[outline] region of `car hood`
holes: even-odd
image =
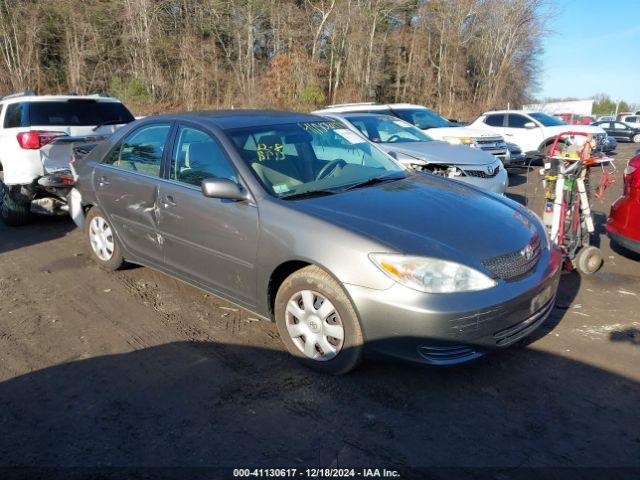
[[[477,266],[483,260],[521,249],[528,244],[536,231],[537,220],[533,219],[525,209],[512,201],[496,195],[486,193],[462,183],[422,173],[415,173],[405,179],[357,189],[334,195],[287,202],[290,207],[307,214],[357,233],[386,246],[387,251],[449,259]]]
[[[488,165],[493,164],[496,160],[494,156],[481,150],[459,145],[452,145],[443,141],[430,141],[428,142],[412,142],[396,143],[378,144],[381,148],[390,153],[395,152],[401,153],[424,160],[430,163],[449,165]]]
[[[504,139],[500,134],[493,132],[465,126],[459,127],[445,127],[425,129],[425,132],[429,135],[441,139],[444,137],[461,137],[484,138],[494,138],[498,137]]]

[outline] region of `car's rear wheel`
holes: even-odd
[[[632,139],[634,143],[640,143],[640,134],[635,134]]]
[[[4,184],[2,173],[0,173],[0,217],[5,224],[9,226],[19,226],[27,224],[31,219],[31,207],[30,202],[21,201],[13,195],[9,187]]]
[[[306,366],[325,373],[342,374],[349,372],[357,366],[362,359],[363,339],[361,329],[354,307],[341,286],[325,271],[315,266],[309,266],[295,272],[284,281],[277,292],[274,309],[277,327],[281,338],[288,351]]]
[[[116,270],[122,267],[124,263],[120,245],[114,230],[104,214],[96,207],[92,207],[88,212],[85,223],[85,232],[88,241],[91,254],[94,260],[102,267],[108,270]]]

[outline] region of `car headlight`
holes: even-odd
[[[442,138],[449,143],[451,144],[470,145],[472,146],[476,144],[475,143],[474,139],[469,137],[456,137],[446,136]]]
[[[497,286],[496,282],[484,274],[470,267],[454,262],[427,257],[411,256],[396,254],[371,253],[369,257],[376,266],[389,277],[408,288],[428,293],[449,293],[475,291],[488,289]]]
[[[422,159],[408,155],[404,153],[398,152],[391,152],[394,159],[404,165],[413,166],[423,166],[429,163]]]

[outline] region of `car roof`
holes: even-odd
[[[84,95],[75,95],[71,94],[63,95],[32,95],[27,94],[23,95],[9,95],[4,97],[0,97],[0,102],[5,103],[39,102],[54,101],[83,100],[90,100],[102,102],[116,102],[121,103],[121,101],[115,97],[105,96],[100,94]]]
[[[325,113],[342,113],[351,112],[374,111],[390,111],[390,107],[386,104],[372,103],[351,103],[353,104],[348,104],[330,105],[323,108],[312,113],[320,114]]]
[[[323,113],[323,115],[339,117],[346,118],[346,119],[356,117],[387,117],[399,120],[392,115],[390,115],[383,111],[379,112],[329,112]]]
[[[233,110],[215,110],[183,112],[145,117],[144,121],[163,120],[190,120],[202,123],[214,125],[224,130],[231,129],[249,127],[288,124],[290,123],[309,122],[315,122],[327,120],[318,115],[290,111],[245,109]]]

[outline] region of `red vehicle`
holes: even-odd
[[[640,151],[629,162],[624,172],[624,186],[623,195],[612,204],[611,211],[606,226],[609,235],[612,241],[627,249],[640,254]]]

